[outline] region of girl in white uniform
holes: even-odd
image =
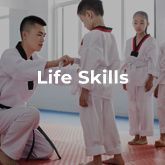
[[[158,115],[159,122],[160,126],[160,140],[157,140],[155,143],[155,147],[165,147],[165,42],[160,48],[160,54],[158,62],[159,74],[158,85],[156,89],[155,90],[155,97],[157,97]]]
[[[121,147],[120,140],[115,121],[114,117],[114,113],[111,88],[109,85],[100,85],[88,83],[90,84],[80,84],[81,91],[79,100],[80,108],[80,116],[81,122],[83,129],[86,151],[87,156],[93,156],[93,161],[86,163],[86,165],[102,165],[101,155],[104,154],[114,155],[114,158],[105,161],[106,164],[113,163],[120,165],[124,164],[121,154]],[[101,73],[103,69],[112,70],[118,69],[120,63],[117,48],[116,42],[114,37],[111,33],[112,28],[105,27],[102,16],[103,16],[103,11],[102,2],[99,0],[91,0],[93,1],[86,0],[82,0],[79,5],[77,13],[86,28],[91,31],[84,36],[79,52],[80,58],[80,71],[87,71],[90,73],[91,70],[95,70],[95,74]]]
[[[153,86],[153,81],[157,74],[156,65],[158,53],[158,47],[155,39],[148,34],[147,33],[147,28],[149,24],[147,12],[139,11],[134,14],[133,19],[133,25],[136,32],[136,36],[127,40],[126,44],[125,53],[125,63],[123,68],[124,72],[128,74],[129,83],[124,85],[123,86],[124,90],[127,90],[128,94],[129,102],[129,115],[130,131],[130,135],[135,136],[134,139],[127,143],[131,145],[140,145],[147,144],[147,136],[153,136],[153,110],[151,89]]]

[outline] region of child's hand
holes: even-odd
[[[125,84],[123,84],[123,88],[126,92],[127,90],[127,85]]]
[[[89,90],[88,90],[84,88],[82,88],[81,94],[79,100],[79,105],[83,107],[88,107],[88,102]]]
[[[153,76],[151,75],[150,74],[145,84],[145,92],[146,92],[150,91],[153,86]]]
[[[154,91],[154,97],[157,98],[158,96],[158,92],[159,86],[158,84]]]

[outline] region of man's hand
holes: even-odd
[[[79,100],[79,105],[83,107],[88,107],[88,100],[89,94],[89,90],[88,90],[84,88],[82,88],[81,94]]]
[[[68,55],[65,55],[60,58],[56,60],[48,61],[47,62],[45,66],[45,69],[49,69],[49,68],[61,66],[60,67],[66,66],[70,64],[72,65],[74,62],[74,58],[69,57]]]
[[[145,84],[145,92],[146,92],[150,91],[153,86],[153,76],[150,74]]]
[[[59,66],[66,66],[70,64],[72,65],[74,62],[74,58],[67,56],[69,55],[66,55],[62,56],[59,60]]]

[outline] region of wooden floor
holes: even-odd
[[[44,125],[42,126],[46,131],[48,134],[54,141],[62,157],[62,159],[57,161],[57,157],[55,153],[54,153],[53,157],[49,160],[26,161],[22,160],[20,162],[21,165],[77,165],[81,162],[87,161],[91,159],[92,158],[86,158],[84,150],[83,138],[82,133],[81,127],[68,126],[64,125],[54,125],[48,124],[50,125]],[[137,146],[128,146],[127,143],[131,138],[128,134],[127,132],[120,132],[121,139],[122,143],[123,156],[126,163],[126,165],[165,165],[165,148],[157,149],[153,146],[155,138],[150,138],[149,141],[149,145]],[[105,156],[104,155],[103,159],[107,159],[109,157]]]

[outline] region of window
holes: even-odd
[[[78,49],[79,45],[78,36],[78,23],[79,23],[77,15],[76,16],[77,5],[72,5],[68,6],[61,8],[58,9],[58,55],[60,55],[69,54],[69,55],[74,57],[78,56]]]
[[[1,56],[4,50],[8,48],[9,48],[9,10],[8,8],[0,7],[0,28],[1,26],[0,31],[0,37],[1,35],[0,40],[0,56]]]
[[[55,11],[55,24],[56,34],[53,36],[55,37],[54,39],[56,43],[55,44],[55,50],[54,54],[57,54],[56,58],[58,56],[60,56],[66,54],[67,54],[73,57],[77,57],[78,56],[79,42],[79,34],[80,36],[79,29],[79,20],[76,13],[77,13],[77,2],[75,1],[65,1],[63,0],[62,2],[57,1]]]

